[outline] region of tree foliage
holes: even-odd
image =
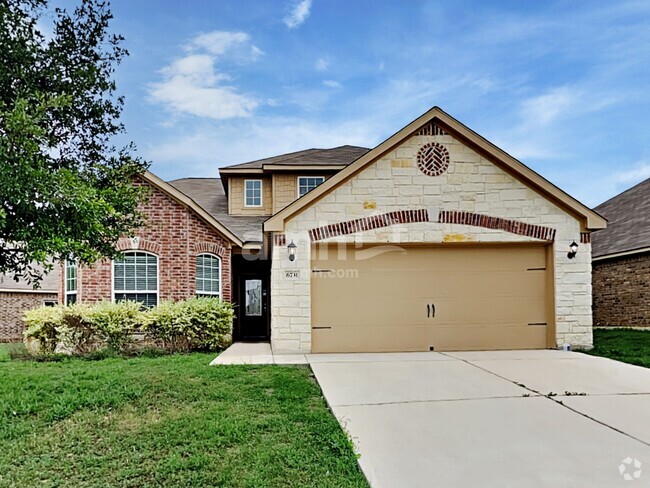
[[[49,10],[47,0],[0,0],[0,271],[36,284],[40,281],[39,265],[51,268],[50,261],[72,257],[87,265],[104,256],[114,256],[116,243],[120,236],[131,234],[145,222],[136,208],[146,197],[142,186],[133,186],[132,181],[146,170],[147,164],[133,155],[133,143],[117,148],[113,139],[125,130],[119,120],[124,100],[116,95],[115,69],[128,53],[122,46],[123,37],[109,32],[109,23],[112,17],[108,4],[100,0],[83,0],[71,13],[64,9]],[[52,34],[45,37],[42,27],[44,19],[52,23]]]

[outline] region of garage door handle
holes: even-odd
[[[435,316],[435,305],[433,304],[427,304],[427,317],[430,318],[434,318]]]

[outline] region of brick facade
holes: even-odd
[[[620,326],[631,327],[650,326],[650,253],[601,261],[593,262],[593,304],[594,324],[598,326]]]
[[[9,342],[19,342],[23,340],[23,335],[24,325],[22,321],[23,313],[27,310],[42,306],[46,302],[57,302],[57,294],[46,292],[5,292],[0,290],[0,331],[0,343]]]
[[[142,250],[158,255],[159,292],[158,299],[179,300],[195,295],[196,256],[204,252],[215,254],[221,258],[221,276],[222,298],[227,301],[231,301],[231,246],[229,241],[198,217],[190,210],[153,185],[149,185],[151,189],[150,199],[141,209],[146,217],[148,226],[139,230],[133,239],[121,239],[117,247],[121,250]],[[90,267],[81,267],[78,271],[78,280],[77,301],[88,302],[112,299],[112,262],[105,259]],[[59,294],[63,303],[63,275],[60,281]]]
[[[575,347],[590,347],[592,343],[591,278],[591,245],[581,234],[581,225],[577,218],[538,193],[451,135],[433,126],[428,126],[382,156],[313,204],[287,220],[283,233],[285,242],[294,242],[298,247],[295,261],[289,261],[285,246],[274,246],[272,264],[271,289],[271,329],[273,350],[289,352],[307,352],[311,350],[311,262],[312,239],[332,243],[430,243],[436,245],[459,242],[492,243],[551,242],[553,253],[556,344],[570,343]],[[449,166],[439,176],[427,176],[417,166],[417,154],[423,146],[432,143],[443,145],[449,154]],[[573,241],[582,242],[575,259],[567,259],[568,246]],[[407,215],[415,217],[402,224],[396,216]],[[287,270],[297,271],[290,280],[285,278]],[[429,218],[423,219],[424,208]]]

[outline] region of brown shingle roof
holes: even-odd
[[[183,178],[167,182],[172,186],[188,196],[244,242],[259,242],[263,241],[262,224],[269,216],[234,216],[228,214],[228,202],[220,178]]]
[[[592,236],[592,251],[593,257],[598,257],[650,247],[650,178],[594,208],[608,220],[607,228],[596,232]]]
[[[345,165],[349,164],[370,150],[367,148],[348,145],[338,147],[329,149],[318,149],[314,148],[271,157],[225,167],[222,169],[262,169],[264,165],[272,164],[283,165]]]

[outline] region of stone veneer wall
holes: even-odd
[[[298,246],[296,261],[289,262],[286,247],[274,246],[273,253],[271,284],[272,300],[272,347],[277,352],[308,352],[311,348],[310,255],[311,251],[310,230],[330,224],[401,210],[428,209],[429,221],[400,224],[328,238],[321,242],[372,243],[438,243],[464,241],[479,242],[546,242],[539,239],[502,230],[463,224],[438,222],[440,211],[461,211],[522,222],[554,229],[555,304],[556,308],[556,344],[570,343],[574,346],[588,347],[592,346],[591,279],[591,244],[581,243],[576,259],[567,259],[568,245],[574,240],[581,242],[579,221],[450,135],[415,135],[318,201],[285,223],[286,242],[294,241]],[[442,143],[451,155],[449,169],[438,177],[425,176],[417,167],[416,155],[422,145],[431,142]],[[286,270],[299,271],[299,278],[286,279]]]
[[[195,295],[196,256],[206,251],[221,257],[221,276],[222,298],[227,301],[231,301],[231,247],[228,241],[200,219],[191,211],[155,187],[151,187],[151,195],[149,200],[141,209],[147,220],[147,226],[137,232],[137,240],[121,239],[118,243],[118,250],[140,250],[152,252],[158,256],[159,288],[158,299],[181,300]],[[91,267],[81,267],[78,271],[78,280],[77,301],[88,302],[112,299],[112,262],[106,259],[100,261]],[[64,273],[62,271],[59,286],[60,303],[64,303],[63,294]]]
[[[7,342],[19,342],[23,340],[23,335],[24,325],[22,321],[23,313],[27,310],[42,306],[46,302],[57,302],[57,294],[53,292],[33,292],[29,291],[23,292],[7,292],[0,290],[0,343]]]
[[[593,304],[594,324],[598,326],[620,326],[631,327],[650,326],[650,254],[643,254],[593,262]]]

